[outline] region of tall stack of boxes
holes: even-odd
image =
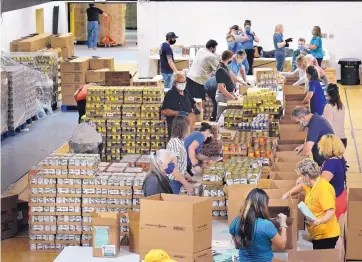
[[[51,47],[54,48],[59,48],[61,49],[62,57],[65,59],[74,56],[74,38],[72,34],[70,33],[65,33],[67,34],[56,35],[51,37]]]
[[[110,71],[114,71],[114,58],[112,57],[101,57],[99,58],[91,58],[90,61],[90,69],[87,73],[86,76],[86,82],[89,83],[95,83],[99,85],[105,85],[106,81],[106,72]]]

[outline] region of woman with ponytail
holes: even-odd
[[[239,217],[234,218],[229,231],[233,238],[236,249],[239,249],[239,261],[247,262],[251,261],[266,262],[271,262],[273,258],[272,245],[280,249],[284,249],[287,239],[286,227],[287,229],[286,219],[287,217],[283,214],[279,214],[277,219],[280,229],[280,235],[275,225],[269,220],[268,207],[269,198],[265,191],[261,189],[253,189],[248,195]]]
[[[161,149],[155,153],[151,153],[151,166],[149,171],[145,179],[143,187],[144,195],[146,197],[153,195],[164,193],[167,194],[173,194],[173,191],[171,187],[169,178],[167,176],[168,174],[172,174],[175,168],[175,159],[171,152],[165,149]]]

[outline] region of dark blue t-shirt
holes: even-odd
[[[169,74],[173,74],[173,71],[171,67],[169,66],[167,56],[171,57],[174,62],[173,52],[169,43],[163,43],[161,46],[159,53],[160,57],[160,63],[161,73]]]
[[[331,126],[327,120],[318,114],[316,112],[312,117],[308,125],[308,131],[307,135],[306,142],[314,142],[314,144],[312,150],[313,157],[314,161],[318,163],[319,166],[322,166],[323,163],[326,159],[322,156],[319,153],[318,144],[322,136],[329,134],[334,134],[333,130]]]
[[[190,135],[186,137],[184,142],[187,153],[187,162],[189,166],[191,163],[189,156],[189,152],[188,151],[189,147],[192,143],[193,141],[197,141],[199,144],[198,148],[195,150],[195,154],[198,154],[201,150],[201,148],[204,142],[204,136],[201,132],[197,131],[194,132],[190,134]]]
[[[312,113],[318,113],[319,115],[323,115],[324,108],[327,103],[327,100],[324,94],[324,92],[319,81],[315,80],[311,80],[310,82],[309,80],[309,91],[312,92],[313,92],[313,96],[310,101],[311,114]]]
[[[346,177],[345,176],[345,168],[346,162],[344,158],[340,159],[338,158],[331,158],[327,160],[323,164],[322,168],[322,172],[324,171],[328,171],[332,173],[333,174],[333,178],[330,182],[334,188],[335,189],[336,197],[337,197],[342,194],[344,190]]]
[[[274,224],[268,220],[264,219],[258,218],[254,225],[254,234],[252,238],[252,246],[248,249],[239,249],[239,262],[271,262],[273,258],[272,245],[271,239],[273,239],[278,232]],[[229,232],[234,238],[238,238],[239,217],[235,218],[230,226]]]

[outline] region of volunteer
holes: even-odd
[[[172,122],[175,116],[179,115],[179,114],[187,116],[189,113],[193,112],[198,115],[201,111],[196,107],[196,103],[190,96],[187,90],[185,90],[186,80],[185,76],[182,74],[175,74],[175,80],[173,84],[172,89],[167,92],[164,99],[161,110],[162,115],[166,116],[167,125],[168,129],[168,134],[171,138],[172,128]]]
[[[269,219],[268,208],[269,198],[263,189],[256,189],[250,191],[241,210],[240,216],[236,217],[232,222],[230,226],[229,232],[232,236],[235,248],[239,250],[239,262],[248,261],[271,262],[273,259],[272,245],[280,249],[284,249],[287,241],[287,226],[286,221],[287,217],[283,214],[279,214],[277,220],[279,225],[280,235],[277,228]]]
[[[108,15],[100,9],[95,7],[95,4],[89,4],[89,8],[86,10],[88,23],[88,39],[87,44],[89,49],[92,48],[96,51],[98,41],[99,25],[99,15],[103,15],[103,16],[107,17]]]
[[[188,183],[187,178],[191,179],[187,172],[187,154],[184,143],[184,138],[188,135],[189,131],[189,122],[187,117],[183,116],[176,116],[173,121],[172,126],[172,133],[171,138],[167,144],[167,148],[176,158],[176,167],[173,173],[168,175],[172,189],[175,194],[179,194],[182,186],[190,193],[192,193],[194,188],[192,184]]]
[[[235,99],[236,101],[237,97],[235,93],[236,89],[236,88],[234,83],[232,77],[236,77],[228,70],[227,65],[232,62],[233,57],[233,53],[231,51],[227,50],[222,53],[222,58],[218,68],[215,75],[216,77],[216,81],[218,84],[218,88],[216,92],[216,96],[215,99],[217,103],[221,103],[219,102],[225,103],[229,100]],[[217,113],[216,122],[219,118],[223,112],[220,106],[218,106]]]
[[[161,149],[155,153],[151,153],[151,166],[149,171],[145,179],[143,186],[144,196],[147,197],[149,196],[163,193],[168,194],[173,194],[173,191],[170,182],[169,178],[167,176],[168,174],[172,174],[175,168],[175,159],[171,152],[165,149]]]
[[[169,255],[165,252],[166,251],[160,250],[155,249],[150,251],[149,251],[145,257],[145,258],[144,262],[177,262],[174,260],[170,259]]]
[[[228,37],[227,35],[228,49],[234,54],[235,54],[240,50],[244,50],[244,48],[242,44],[238,42],[235,41],[235,37],[233,35],[229,35]],[[245,58],[242,62],[245,68],[245,71],[248,72],[249,68],[248,60],[246,59]]]
[[[285,58],[285,47],[288,46],[288,42],[286,42],[283,38],[283,34],[284,30],[283,25],[279,24],[275,26],[275,32],[273,36],[273,40],[275,51],[276,67],[279,72],[282,72],[284,68]]]
[[[217,111],[217,103],[215,99],[216,93],[216,91],[218,87],[218,85],[216,81],[216,77],[214,76],[207,80],[205,84],[206,85],[204,85],[207,96],[211,99],[213,106],[211,117],[210,121],[216,121]]]
[[[244,64],[244,61],[248,61],[246,59],[246,54],[244,50],[238,50],[233,56],[232,62],[228,65],[228,68],[231,73],[236,77],[232,79],[234,80],[232,81],[240,83],[242,85],[247,85],[247,79],[246,75],[249,69],[249,65],[247,64],[248,63]],[[244,81],[238,79],[239,73]]]
[[[306,217],[308,231],[313,244],[313,250],[326,249],[334,249],[340,234],[340,228],[336,216],[336,195],[335,190],[325,177],[320,177],[320,168],[317,163],[309,158],[305,158],[298,163],[296,169],[297,174],[301,176],[303,182],[289,192],[292,195],[302,190],[304,190],[306,194],[305,201],[306,206],[307,206],[316,218],[316,220]]]
[[[323,117],[329,122],[332,127],[334,132],[342,141],[346,149],[347,146],[347,140],[345,132],[345,108],[341,100],[339,93],[339,87],[335,84],[329,84],[327,88],[327,96],[328,102],[325,107],[323,113]]]
[[[309,45],[307,45],[309,49],[311,54],[317,59],[319,67],[320,66],[321,66],[324,55],[323,53],[322,36],[321,30],[319,26],[314,26],[312,33],[313,36],[311,40]]]
[[[248,40],[248,38],[247,36],[244,28],[237,25],[233,25],[229,30],[226,36],[231,35],[233,35],[235,39],[235,41],[241,43],[247,40]]]
[[[316,113],[320,115],[322,115],[324,110],[325,105],[327,104],[327,100],[324,94],[323,90],[319,81],[319,78],[317,70],[314,66],[309,66],[306,70],[306,76],[308,80],[308,92],[305,98],[303,99],[302,104],[310,102],[310,106],[311,112],[312,114]]]
[[[297,154],[301,154],[303,156],[308,156],[312,153],[314,161],[316,161],[320,167],[326,159],[319,154],[318,145],[320,140],[323,135],[334,134],[333,130],[331,126],[326,119],[316,113],[312,115],[308,108],[302,107],[296,107],[292,113],[292,118],[298,122],[303,128],[308,127],[308,130],[306,140],[304,144],[297,147],[295,150]]]
[[[307,79],[306,74],[306,70],[308,66],[308,62],[307,58],[303,55],[299,55],[296,60],[297,68],[292,72],[281,72],[282,75],[287,78],[292,78],[299,77],[299,79],[292,85],[295,86],[303,85],[305,84]]]
[[[170,32],[166,34],[166,40],[161,46],[159,51],[160,59],[160,68],[164,83],[164,87],[169,90],[172,86],[174,74],[175,73],[179,72],[178,71],[175,65],[174,60],[173,52],[171,46],[175,44],[178,37],[174,32]]]
[[[209,159],[208,157],[201,154],[201,149],[203,145],[211,142],[213,136],[212,131],[212,126],[205,122],[203,122],[199,131],[195,131],[185,138],[185,146],[187,153],[187,170],[190,175],[194,177],[194,172],[199,173],[203,170],[199,165],[199,161],[205,161]]]
[[[299,55],[305,55],[309,54],[309,51],[307,47],[306,46],[305,39],[303,38],[299,38],[298,41],[298,47],[297,49],[293,51],[292,60],[292,71],[295,71],[297,68],[296,60]]]
[[[79,123],[81,123],[82,118],[86,113],[86,105],[87,91],[88,87],[95,86],[97,85],[94,83],[88,83],[90,84],[85,84],[80,87],[74,94],[74,98],[77,103],[77,107],[79,115],[78,122]]]
[[[318,72],[320,80],[323,84],[325,86],[329,85],[328,84],[328,80],[326,76],[325,71],[319,66],[317,61],[315,57],[312,56],[314,55],[309,54],[307,56],[306,54],[307,61],[308,59],[308,64],[311,65],[315,66]]]
[[[248,75],[253,75],[253,70],[254,52],[255,54],[254,45],[254,41],[258,44],[260,40],[258,36],[256,36],[255,32],[251,30],[251,20],[245,20],[244,25],[246,35],[248,38],[248,40],[244,41],[243,42],[243,46],[245,50],[247,56],[247,60],[249,65],[249,69],[247,72]]]
[[[189,93],[192,98],[196,98],[200,99],[205,100],[205,90],[204,85],[207,80],[216,69],[218,65],[219,61],[218,57],[215,54],[218,43],[214,40],[209,40],[206,44],[206,48],[203,48],[198,51],[189,71],[188,72],[186,82],[186,89]]]
[[[335,214],[338,221],[340,215],[346,212],[347,208],[347,202],[346,179],[346,162],[343,157],[345,149],[341,141],[337,136],[333,135],[324,135],[318,144],[319,149],[319,153],[326,159],[322,166],[321,171],[321,176],[329,182],[333,187],[335,191],[336,199],[336,205]],[[287,199],[290,195],[294,195],[302,192],[303,188],[301,184],[299,184],[284,194],[282,198]]]

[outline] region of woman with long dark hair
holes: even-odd
[[[323,117],[329,122],[332,127],[335,134],[337,136],[341,139],[346,149],[347,146],[347,140],[344,128],[345,126],[345,108],[341,100],[338,86],[335,84],[329,84],[327,88],[327,96],[328,102],[325,107],[323,113]]]
[[[316,58],[319,66],[321,66],[324,55],[323,52],[322,37],[321,28],[318,26],[314,26],[312,33],[313,36],[308,47],[310,49],[310,53]]]
[[[311,112],[312,114],[316,113],[320,115],[320,117],[323,113],[324,108],[327,103],[327,101],[320,83],[317,69],[313,66],[308,66],[306,70],[306,76],[309,81],[308,84],[308,91],[306,96],[302,102],[302,104],[310,102],[310,106]]]
[[[248,261],[271,262],[273,258],[273,254],[271,246],[273,245],[280,249],[284,248],[286,244],[287,238],[286,230],[287,226],[286,221],[286,216],[283,214],[279,214],[277,219],[281,230],[280,235],[275,225],[269,220],[268,207],[269,198],[265,191],[261,189],[253,189],[248,195],[241,211],[240,216],[235,218],[232,223],[229,231],[233,238],[235,248],[239,249],[239,261]]]

